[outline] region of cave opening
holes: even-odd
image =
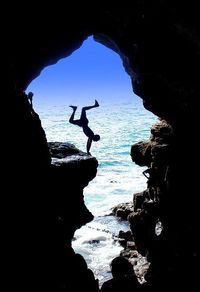
[[[9,8],[8,19],[10,25],[8,31],[3,36],[4,51],[3,76],[6,80],[3,84],[8,102],[9,132],[9,158],[6,162],[9,168],[6,174],[5,186],[8,191],[5,197],[4,212],[6,221],[5,238],[8,249],[5,264],[9,264],[8,279],[14,279],[6,284],[24,287],[32,285],[38,287],[41,278],[45,287],[60,286],[60,273],[64,270],[60,256],[65,255],[66,247],[62,249],[65,239],[62,225],[56,221],[56,227],[53,233],[51,228],[55,223],[53,203],[57,203],[58,194],[67,192],[66,224],[68,228],[66,234],[68,240],[67,251],[70,251],[72,235],[80,208],[75,204],[80,193],[69,191],[75,180],[69,185],[70,170],[63,180],[63,189],[56,190],[61,180],[59,175],[49,183],[50,157],[44,133],[37,115],[30,114],[29,108],[23,98],[24,90],[43,68],[67,56],[81,45],[84,39],[90,34],[102,33],[117,44],[119,53],[127,56],[130,66],[125,68],[135,71],[130,73],[135,91],[143,100],[145,107],[169,123],[161,129],[158,143],[152,144],[151,150],[156,154],[151,161],[159,164],[159,175],[167,169],[167,176],[160,178],[160,186],[167,185],[167,190],[160,194],[159,217],[163,225],[163,235],[158,241],[154,240],[152,229],[138,229],[139,248],[147,247],[154,272],[153,277],[156,282],[156,290],[167,288],[185,286],[192,288],[198,285],[199,241],[198,232],[198,210],[199,204],[197,171],[195,167],[198,162],[198,152],[195,147],[194,139],[199,131],[199,70],[199,27],[196,7],[185,6],[174,0],[173,8],[167,1],[157,1],[153,4],[147,1],[135,1],[129,5],[97,5],[90,5],[91,10],[84,4],[79,14],[77,7],[64,9],[60,5],[51,7],[52,14],[35,7],[37,21],[30,21],[30,14],[19,8],[12,13]],[[141,208],[141,215],[153,207],[150,200]],[[100,145],[102,141],[92,146],[92,155]],[[33,107],[39,94],[34,91]],[[140,222],[145,218],[138,215],[136,219]],[[92,111],[91,122],[97,112]],[[54,200],[49,202],[49,193],[51,194]],[[166,131],[171,126],[173,134]],[[154,134],[158,133],[159,129],[154,127]],[[107,40],[105,37],[101,43],[105,45]],[[66,273],[69,280],[71,274]],[[93,179],[89,186],[96,181]],[[57,21],[52,21],[57,16]],[[150,222],[148,216],[146,222]]]
[[[32,81],[25,92],[33,92],[33,108],[39,114],[48,142],[66,142],[74,144],[77,148],[85,152],[87,139],[80,128],[72,125],[68,122],[72,111],[69,105],[74,105],[78,106],[75,118],[79,118],[83,106],[93,104],[96,98],[101,106],[88,112],[91,128],[101,135],[101,140],[92,144],[91,150],[92,156],[96,157],[99,163],[97,175],[84,190],[84,202],[94,216],[94,220],[76,231],[72,245],[75,251],[83,255],[89,266],[95,273],[101,283],[110,277],[109,266],[112,259],[119,254],[123,247],[115,240],[120,230],[129,231],[128,222],[119,219],[111,214],[112,208],[117,204],[131,201],[134,193],[142,191],[146,188],[146,178],[141,174],[145,167],[139,167],[131,161],[130,154],[131,145],[141,140],[148,139],[150,134],[150,128],[157,120],[156,116],[144,109],[141,99],[133,93],[130,78],[124,69],[121,58],[117,53],[97,42],[90,36],[77,51],[66,58],[61,59],[57,64],[45,68],[38,78]]]

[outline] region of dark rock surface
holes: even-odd
[[[48,142],[49,150],[51,157],[56,158],[64,158],[73,155],[78,154],[76,155],[82,156],[86,155],[86,153],[81,151],[72,144],[67,142]]]
[[[151,158],[150,154],[151,148],[151,146],[148,141],[142,141],[137,143],[133,145],[132,144],[131,151],[131,155],[132,161],[136,163],[137,165],[142,166],[150,166]]]
[[[63,271],[68,272],[66,271],[71,269],[67,262],[66,253],[71,255],[73,253],[70,249],[71,241],[76,230],[87,223],[93,220],[93,214],[86,208],[84,201],[84,195],[83,193],[84,189],[92,179],[96,176],[98,164],[97,159],[79,150],[73,145],[69,143],[53,142],[48,143],[50,153],[53,155],[50,173],[50,185],[49,192],[53,198],[54,222],[55,226],[53,239],[55,247],[54,248],[54,252],[56,255],[56,274],[59,275],[61,283],[64,285],[65,281],[65,276],[63,275]]]
[[[177,223],[184,226],[185,219],[181,209],[186,204],[180,200],[177,205],[175,202],[180,192],[176,186],[176,194],[174,188],[175,186],[173,180],[176,169],[175,136],[172,126],[163,119],[152,127],[149,141],[143,142],[148,145],[148,156],[143,155],[143,150],[140,146],[142,142],[131,146],[139,149],[131,153],[133,161],[137,163],[137,159],[133,157],[138,154],[137,152],[141,151],[143,156],[144,165],[150,166],[142,173],[147,177],[147,189],[141,193],[135,194],[133,199],[134,211],[128,217],[135,244],[139,253],[146,256],[151,265],[151,276],[154,280],[155,290],[162,286],[162,281],[166,281],[166,276],[177,283],[183,275],[191,274],[187,267],[183,267],[183,259],[186,253],[191,253],[191,244],[192,237],[186,241],[185,237],[187,232],[181,228],[177,228]],[[196,259],[192,256],[190,260],[196,268]],[[189,228],[194,228],[192,221]],[[187,282],[187,286],[192,283]],[[196,249],[193,245],[193,251]],[[181,184],[178,185],[182,189]],[[150,157],[150,165],[149,164]]]
[[[95,157],[90,156],[76,148],[73,144],[68,143],[56,142],[49,142],[48,144],[50,152],[52,155],[52,161],[50,173],[51,175],[51,192],[56,193],[55,199],[55,203],[57,203],[57,215],[58,221],[61,221],[63,225],[68,224],[73,231],[73,232],[80,227],[85,224],[89,222],[93,219],[93,216],[87,208],[84,203],[83,189],[87,186],[90,181],[95,177],[97,172],[98,162]],[[73,211],[77,208],[78,213]]]
[[[124,220],[127,220],[128,215],[132,212],[133,212],[133,203],[129,202],[127,203],[123,203],[119,204],[116,206],[112,208],[112,212],[115,216],[119,217]]]

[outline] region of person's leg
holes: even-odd
[[[87,106],[82,108],[81,117],[81,119],[85,119],[86,117],[86,110],[89,110],[96,107],[99,107],[99,104],[97,100],[95,100],[95,104],[91,106]]]
[[[74,119],[75,113],[77,109],[77,106],[70,106],[73,110],[73,111],[69,120],[70,123],[75,124],[75,120]]]

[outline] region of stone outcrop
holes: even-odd
[[[51,169],[50,171],[52,179],[52,183],[51,186],[55,188],[54,191],[56,195],[55,198],[58,203],[57,209],[58,213],[57,215],[60,220],[66,224],[73,226],[73,232],[80,227],[85,224],[89,222],[93,219],[93,216],[85,206],[84,201],[83,190],[96,175],[97,172],[98,162],[95,158],[83,152],[78,149],[72,144],[68,143],[54,142],[49,142],[48,144],[52,158]],[[70,191],[70,196],[65,195]],[[78,213],[77,213],[71,210],[78,210]],[[63,192],[64,188],[68,191],[64,192]]]
[[[60,285],[64,285],[66,281],[66,275],[63,275],[63,272],[71,269],[65,255],[70,255],[70,259],[73,255],[73,252],[70,247],[71,245],[71,240],[76,230],[87,223],[93,220],[93,215],[87,208],[85,205],[84,200],[83,190],[96,175],[97,172],[98,162],[95,157],[90,156],[76,148],[75,146],[69,143],[53,142],[48,143],[50,152],[52,156],[52,162],[50,172],[50,182],[49,193],[52,198],[52,205],[54,213],[52,232],[51,238],[54,243],[54,249],[56,269],[55,274],[60,278]]]
[[[159,122],[152,126],[149,140],[136,143],[131,148],[131,155],[133,162],[139,165],[149,167],[143,173],[147,179],[147,189],[142,192],[133,195],[133,202],[119,204],[113,208],[113,214],[124,220],[128,220],[130,224],[131,234],[133,238],[128,240],[123,232],[119,236],[124,247],[124,249],[121,254],[126,257],[133,258],[137,261],[140,255],[145,256],[150,264],[149,272],[145,269],[142,273],[143,277],[146,272],[147,287],[156,289],[160,289],[164,283],[167,283],[167,279],[176,282],[178,278],[180,282],[183,274],[190,274],[190,271],[183,264],[183,258],[188,252],[191,253],[190,237],[186,238],[189,234],[185,233],[187,229],[177,228],[177,222],[183,224],[186,214],[182,214],[182,210],[178,208],[174,209],[174,204],[178,194],[174,194],[176,197],[172,197],[174,187],[173,180],[175,168],[174,162],[175,160],[174,145],[175,144],[173,127],[162,118]],[[197,264],[195,255],[189,260],[197,270]],[[178,206],[182,206],[181,201]],[[179,213],[179,218],[176,217]]]
[[[186,233],[181,228],[177,229],[177,222],[182,225],[185,220],[185,216],[178,207],[174,211],[174,203],[176,199],[172,195],[173,190],[172,179],[176,167],[174,164],[175,159],[174,146],[174,132],[172,127],[165,120],[161,120],[151,128],[151,135],[148,142],[145,141],[145,145],[148,144],[148,155],[146,156],[140,146],[143,142],[132,145],[132,149],[138,147],[138,153],[140,150],[144,161],[143,165],[149,166],[145,171],[143,173],[147,178],[147,189],[140,193],[134,195],[133,204],[134,211],[128,217],[131,229],[137,249],[142,255],[146,256],[151,264],[151,276],[154,280],[157,278],[154,284],[158,288],[167,278],[172,280],[177,277],[180,281],[181,276],[185,273],[186,267],[183,267],[183,260],[186,250],[189,252],[188,240],[185,240]],[[133,155],[137,155],[137,151],[131,153],[133,162],[137,161]],[[149,156],[151,161],[150,166],[149,165]],[[179,206],[183,205],[180,202]],[[194,259],[193,264],[196,264]],[[173,194],[177,196],[179,194]],[[177,220],[178,213],[179,215]]]
[[[124,220],[127,220],[129,214],[133,212],[133,203],[129,202],[127,203],[121,203],[116,206],[115,205],[112,209],[112,214],[113,214],[118,217],[119,217]]]
[[[137,143],[133,145],[132,144],[131,151],[131,155],[132,161],[136,163],[137,165],[142,166],[150,166],[151,161],[151,157],[150,153],[151,149],[151,144],[150,146],[149,141],[142,141]]]

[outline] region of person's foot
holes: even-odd
[[[78,109],[77,108],[77,106],[70,105],[69,107],[70,107],[74,110]]]
[[[98,101],[96,99],[95,101],[95,106],[98,107],[99,105]]]

